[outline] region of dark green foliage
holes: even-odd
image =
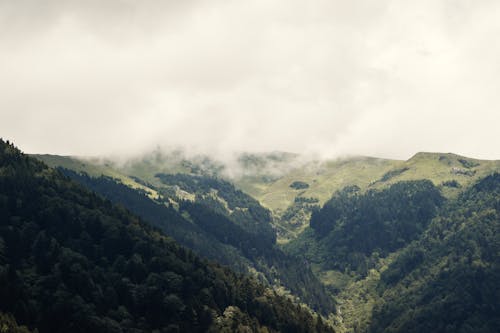
[[[376,261],[378,257],[386,255],[406,245],[421,234],[436,214],[444,199],[437,188],[428,180],[395,183],[387,189],[379,191],[373,189],[361,195],[357,186],[347,187],[335,194],[324,206],[321,210],[313,211],[310,225],[314,233],[305,233],[285,247],[292,253],[306,255],[308,259],[320,263],[323,268],[354,271],[363,276]]]
[[[295,181],[289,185],[290,188],[297,189],[295,190],[305,189],[309,188],[309,184],[305,182],[301,181]]]
[[[374,250],[378,250],[385,254],[403,246],[420,234],[435,215],[439,207],[444,200],[439,191],[429,180],[396,183],[387,189],[380,191],[371,190],[361,196],[356,192],[344,189],[327,202],[321,210],[314,212],[311,221],[311,227],[320,234],[328,234],[329,239],[337,246],[346,246],[352,251],[360,252],[369,256]]]
[[[157,174],[156,176],[165,184],[171,186],[176,186],[185,191],[196,194],[197,198],[197,202],[205,205],[211,208],[215,208],[219,212],[227,215],[234,223],[238,224],[243,228],[252,233],[257,234],[269,239],[273,242],[276,240],[275,233],[271,225],[271,215],[269,211],[261,206],[259,202],[248,195],[237,189],[230,183],[221,179],[205,176],[198,176],[182,174]],[[214,192],[227,203],[227,209],[224,207],[220,208],[221,202],[215,202],[212,193]]]
[[[413,243],[401,252],[396,259],[383,274],[379,288],[383,301],[375,308],[371,331],[377,332],[498,332],[500,323],[500,174],[495,174],[484,179],[461,195],[459,199],[444,206],[439,216],[434,220],[420,240]]]
[[[272,250],[274,244],[264,237],[250,233],[232,222],[229,218],[203,205],[187,201],[180,202],[179,210],[188,212],[191,219],[205,231],[215,236],[220,242],[228,244],[242,251],[247,258],[255,258],[263,255]]]
[[[95,178],[66,169],[60,169],[61,172],[92,190],[96,192],[115,203],[122,205],[148,222],[159,228],[181,244],[191,249],[209,259],[214,260],[224,265],[228,265],[240,272],[246,272],[247,267],[250,263],[226,242],[221,242],[211,231],[206,229],[206,224],[200,225],[187,220],[182,215],[182,211],[179,212],[172,207],[152,200],[139,190],[133,189],[114,180],[108,177],[102,177]],[[225,228],[221,226],[214,231],[221,232],[225,232]],[[231,223],[230,228],[237,228],[239,227]],[[245,233],[245,238],[247,233],[241,230],[241,233]],[[228,218],[221,217],[226,221]],[[238,241],[233,239],[230,241]]]
[[[310,261],[318,264],[324,269],[335,269],[364,275],[369,268],[381,269],[380,255],[391,253],[396,257],[382,273],[378,284],[363,284],[373,296],[368,301],[374,304],[373,313],[366,314],[367,332],[497,332],[500,325],[500,199],[500,174],[494,174],[484,179],[460,195],[458,199],[444,203],[438,191],[428,182],[409,182],[396,184],[386,190],[361,194],[354,188],[344,189],[314,215],[311,225],[297,240],[288,244],[285,249],[294,254],[303,254]]]
[[[67,175],[116,203],[120,203],[149,222],[158,227],[182,244],[192,249],[202,256],[230,266],[240,272],[248,272],[249,267],[253,267],[262,274],[267,282],[274,284],[278,281],[285,286],[316,310],[325,313],[332,311],[334,307],[332,301],[321,284],[312,273],[309,267],[301,265],[296,259],[286,255],[275,246],[275,235],[269,236],[265,228],[243,228],[233,221],[238,215],[228,213],[225,207],[217,200],[209,196],[197,195],[196,202],[184,201],[179,201],[179,211],[153,201],[144,194],[119,183],[108,177],[94,178],[65,169],[60,170]],[[264,233],[254,233],[247,230],[264,230]],[[192,183],[190,190],[195,190],[196,186]],[[189,221],[185,219],[183,215],[188,215]],[[194,180],[205,179],[197,176]],[[185,178],[193,182],[190,176]],[[255,223],[249,220],[245,223]]]
[[[454,188],[461,188],[460,182],[459,184],[458,181],[454,180],[450,180],[448,181],[444,181],[442,184],[442,186]]]
[[[231,306],[237,307],[251,331],[256,332],[266,326],[270,331],[304,332],[314,331],[325,332],[331,331],[312,315],[249,278],[242,277],[225,268],[204,261],[127,212],[65,178],[58,172],[22,154],[11,145],[0,141],[0,236],[2,240],[2,261],[0,265],[0,311],[12,313],[21,324],[36,328],[42,332],[202,332],[217,328],[218,322],[224,322],[225,311]]]
[[[387,181],[395,177],[400,175],[409,169],[408,167],[404,167],[402,168],[389,171],[386,173],[381,177],[380,181],[383,182]]]

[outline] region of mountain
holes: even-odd
[[[110,160],[68,158],[48,155],[35,156],[52,166],[59,166],[96,176],[103,174],[115,178],[121,179],[123,183],[139,188],[133,182],[133,178],[142,180],[153,186],[163,186],[156,174],[183,174],[216,177],[231,182],[237,188],[253,197],[264,207],[271,211],[279,243],[285,243],[295,238],[308,226],[312,211],[320,207],[331,198],[332,194],[348,186],[357,185],[362,191],[385,188],[396,182],[411,180],[427,179],[440,188],[445,197],[455,197],[473,183],[495,171],[500,171],[500,161],[480,160],[449,153],[418,153],[406,161],[359,156],[324,160],[316,160],[295,154],[280,152],[260,154],[251,154],[247,153],[238,155],[230,162],[217,161],[207,156],[188,156],[181,151],[166,153],[159,150],[141,157],[119,162]],[[302,184],[299,188],[293,184]]]
[[[296,166],[288,169],[276,167],[276,161],[274,170],[286,170],[278,176],[266,176],[262,174],[255,176],[249,174],[233,178],[235,185],[256,198],[263,206],[268,208],[272,211],[276,221],[279,241],[283,243],[295,238],[307,227],[313,209],[321,207],[324,203],[330,199],[333,193],[342,189],[347,186],[358,186],[361,191],[385,188],[397,182],[403,181],[427,179],[440,188],[445,197],[456,197],[459,193],[479,179],[495,171],[500,171],[500,161],[478,160],[453,154],[431,153],[418,153],[406,161],[395,160],[367,157],[351,157],[320,161],[303,161],[296,156],[291,163],[289,158],[280,162],[284,164],[289,163]],[[302,187],[292,186],[298,182],[302,183]]]
[[[271,219],[265,219],[274,229],[278,246],[290,258],[313,273],[328,289],[336,305],[336,312],[329,317],[338,332],[496,332],[499,325],[498,304],[499,235],[500,161],[479,160],[448,153],[418,153],[406,161],[361,157],[355,157],[326,161],[310,161],[292,153],[242,154],[231,167],[206,158],[189,160],[184,157],[172,162],[166,156],[159,154],[120,164],[110,164],[120,173],[150,187],[161,197],[167,197],[174,206],[181,201],[203,206],[230,219],[232,207],[219,191],[227,187],[249,194],[264,208],[269,209]],[[232,220],[236,226],[239,220]]]
[[[442,208],[438,217],[433,220],[425,234],[398,254],[395,259],[382,274],[378,287],[380,300],[375,306],[369,331],[378,332],[420,332],[424,331],[443,332],[497,332],[500,325],[500,232],[500,174],[496,173],[481,180],[460,195],[458,199],[450,202]]]
[[[362,192],[359,187],[351,186],[339,191],[319,210],[313,212],[309,228],[295,239],[284,246],[286,252],[301,256],[312,264],[316,273],[336,296],[339,311],[336,320],[337,331],[382,332],[497,332],[500,316],[498,312],[500,289],[499,281],[500,265],[500,173],[494,173],[472,184],[456,196],[446,199],[442,194],[442,189],[428,180],[394,182],[389,186]]]
[[[310,230],[301,234],[298,238],[285,245],[288,252],[303,256],[313,263],[318,264],[322,271],[334,269],[343,272],[366,276],[369,270],[375,266],[379,257],[385,257],[389,254],[405,246],[424,232],[431,221],[436,215],[444,200],[438,188],[433,185],[428,179],[419,181],[408,181],[396,183],[387,188],[379,190],[370,190],[362,194],[357,186],[347,187],[337,193],[319,210],[313,212],[310,223]]]
[[[42,332],[227,332],[231,331],[240,332],[331,332],[320,318],[251,278],[242,276],[216,264],[205,261],[132,214],[84,188],[43,163],[23,154],[11,144],[0,139],[0,311],[12,314],[17,322]],[[2,330],[9,325],[16,326],[14,319],[1,315]]]
[[[207,258],[229,266],[239,272],[251,274],[283,293],[292,294],[315,310],[327,315],[334,310],[334,303],[331,297],[318,279],[309,268],[289,255],[285,254],[276,244],[276,236],[270,212],[261,206],[259,202],[236,188],[230,183],[222,179],[208,176],[185,174],[172,174],[156,173],[154,185],[135,176],[129,177],[109,168],[98,165],[89,169],[90,173],[96,170],[107,172],[111,170],[114,177],[107,176],[93,177],[79,169],[83,163],[69,158],[51,156],[49,160],[54,165],[54,161],[65,166],[73,167],[76,171],[64,168],[60,169],[63,173],[114,202],[121,204],[150,223],[158,227],[186,247]],[[122,180],[128,177],[147,189],[140,188]],[[157,193],[157,197],[153,198],[150,193]],[[88,168],[88,161],[83,167]]]

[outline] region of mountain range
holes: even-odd
[[[361,156],[319,160],[289,153],[241,154],[229,161],[219,161],[206,156],[191,156],[180,151],[164,152],[158,150],[140,157],[118,161],[108,158],[85,158],[51,155],[23,155],[13,145],[2,142],[0,173],[3,200],[1,246],[3,280],[7,281],[2,306],[6,323],[18,322],[40,332],[70,330],[82,327],[105,331],[157,330],[206,331],[264,331],[301,332],[334,330],[341,332],[495,332],[499,326],[500,273],[500,161],[479,160],[448,153],[418,153],[406,161]],[[69,295],[79,295],[78,304],[71,304],[63,322],[58,326],[49,320],[64,313],[48,304],[67,304]],[[172,273],[183,276],[190,286],[177,289],[160,283]],[[109,305],[98,295],[84,297],[82,293],[96,287],[113,300]],[[162,300],[153,301],[151,290],[163,290]],[[162,266],[155,263],[162,258],[173,258]],[[190,276],[204,270],[207,279]],[[122,284],[113,284],[110,277],[121,278]],[[44,289],[59,293],[51,299]],[[164,312],[175,314],[165,319],[159,319]],[[76,308],[83,315],[75,319]]]

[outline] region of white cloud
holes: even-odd
[[[500,66],[500,4],[495,1],[377,1],[373,0],[357,1],[210,1],[48,1],[43,4],[35,0],[0,1],[0,135],[13,140],[25,151],[80,154],[134,154],[157,146],[183,146],[217,155],[242,150],[261,151],[282,150],[326,155],[361,154],[405,158],[420,150],[449,151],[484,158],[500,158],[499,106]]]

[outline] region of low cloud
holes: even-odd
[[[418,151],[450,151],[475,157],[499,159],[500,74],[500,4],[495,1],[327,1],[306,3],[298,1],[124,1],[46,1],[43,5],[34,0],[0,1],[0,136],[13,140],[27,152],[84,155],[134,155],[160,147],[184,147],[191,151],[222,157],[238,152],[288,151],[330,157],[353,153],[406,159]]]

